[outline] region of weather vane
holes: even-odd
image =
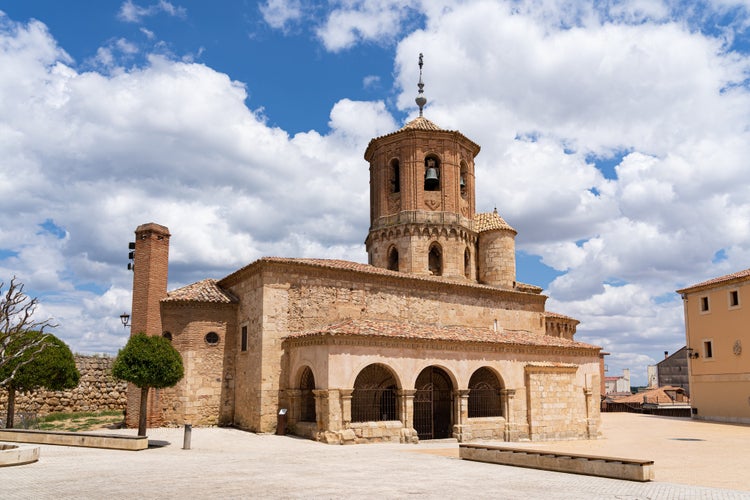
[[[423,55],[421,52],[419,55],[419,72],[418,95],[415,101],[419,108],[419,116],[422,117],[423,115],[423,109],[427,101],[423,94],[424,94],[424,84],[422,78],[423,59]]]

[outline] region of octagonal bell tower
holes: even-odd
[[[442,276],[463,280],[477,281],[477,252],[478,234],[472,229],[475,212],[475,188],[474,159],[480,150],[479,146],[459,132],[444,130],[423,116],[423,109],[426,103],[423,93],[422,71],[423,59],[420,53],[419,64],[420,72],[417,101],[419,116],[397,131],[371,140],[365,152],[365,160],[369,162],[371,212],[369,233],[365,242],[370,265],[415,274]]]

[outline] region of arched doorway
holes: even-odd
[[[452,423],[453,389],[451,380],[445,371],[436,367],[428,367],[421,372],[416,381],[416,391],[414,399],[414,426],[420,440],[447,438],[452,437]]]

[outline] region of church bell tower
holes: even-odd
[[[416,102],[419,108],[419,116],[397,131],[371,140],[365,152],[365,160],[369,162],[371,215],[369,233],[365,242],[370,265],[412,274],[442,276],[453,279],[478,281],[478,233],[474,231],[475,205],[474,159],[480,150],[479,146],[459,132],[444,130],[423,116],[423,110],[426,103],[422,78],[423,56],[419,55],[420,72]]]

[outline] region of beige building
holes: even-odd
[[[515,281],[515,230],[496,213],[476,213],[474,159],[481,148],[459,132],[444,130],[422,116],[420,100],[420,116],[397,131],[372,140],[364,153],[370,172],[370,229],[365,241],[369,264],[323,259],[262,258],[218,280],[207,279],[167,293],[168,228],[152,223],[136,228],[132,331],[167,336],[182,354],[187,375],[175,388],[155,391],[150,410],[151,423],[210,425],[231,425],[257,432],[275,432],[280,411],[286,410],[288,432],[329,443],[408,442],[432,438],[530,440],[593,438],[599,434],[600,348],[573,340],[578,320],[546,311],[541,288]],[[138,393],[129,395],[129,421],[135,424]]]
[[[689,374],[689,386],[694,418],[729,422],[750,423],[750,362],[747,358],[748,354],[743,352],[743,346],[750,346],[750,307],[743,302],[750,300],[750,268],[743,271],[709,280],[677,291],[683,297]]]

